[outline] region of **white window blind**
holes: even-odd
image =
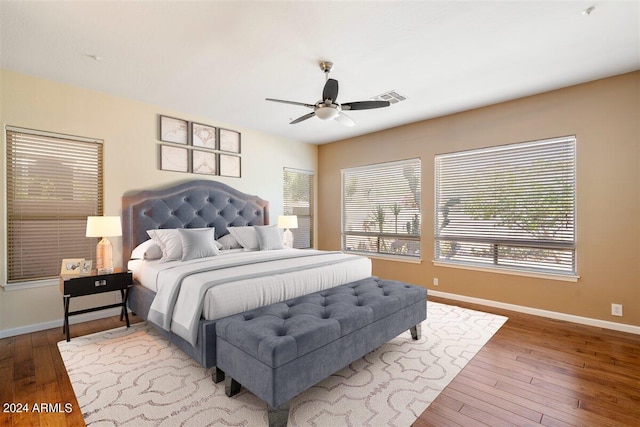
[[[342,170],[342,250],[415,258],[420,258],[421,198],[421,159],[410,159],[346,169]]]
[[[313,203],[314,192],[313,188],[314,174],[310,171],[299,170],[284,168],[284,215],[297,215],[298,228],[291,230],[294,237],[294,242],[293,247],[301,249],[313,247],[313,212],[314,208]]]
[[[7,159],[6,191],[7,197],[7,279],[9,283],[30,281],[58,276],[62,258],[77,258],[94,259],[96,240],[85,237],[87,216],[103,214],[103,179],[102,142],[98,141],[23,129],[7,127],[6,133]]]
[[[444,262],[485,266],[497,266],[509,269],[565,274],[576,274],[575,218],[576,200],[576,138],[572,136],[435,156],[435,260]]]

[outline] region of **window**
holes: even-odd
[[[342,250],[396,256],[416,259],[420,257],[421,199],[421,159],[412,159],[344,169],[342,173]]]
[[[572,136],[435,156],[435,188],[435,260],[448,263],[498,267],[515,270],[572,275],[576,274],[575,239],[576,158],[576,139]]]
[[[31,281],[59,276],[62,258],[94,259],[96,239],[85,238],[87,215],[102,215],[103,205],[102,182],[103,178],[102,159],[102,143],[98,141],[16,128],[6,127],[7,159],[6,193],[7,199],[7,283]]]
[[[301,249],[313,247],[313,196],[314,198],[313,183],[314,177],[313,172],[284,168],[284,215],[296,215],[298,222],[298,229],[292,229],[294,239],[293,247]]]

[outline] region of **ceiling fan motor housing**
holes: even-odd
[[[319,63],[320,67],[325,74],[328,74],[332,69],[334,64],[332,62],[328,61],[322,61]]]

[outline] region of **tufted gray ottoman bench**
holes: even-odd
[[[269,425],[286,425],[288,417],[288,403],[290,399],[410,328],[413,339],[420,339],[420,322],[426,319],[426,288],[372,277],[355,282],[249,311],[219,320],[216,325],[217,341],[217,377],[219,381],[226,375],[226,390],[228,397],[238,393],[241,384],[269,405]]]

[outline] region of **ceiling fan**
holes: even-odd
[[[314,110],[290,122],[290,124],[295,124],[303,121],[315,116],[323,120],[336,120],[342,124],[350,127],[355,125],[355,122],[342,111],[372,109],[390,106],[390,101],[366,101],[350,102],[341,104],[337,103],[338,89],[338,81],[334,79],[329,78],[329,73],[333,67],[333,63],[328,61],[322,61],[318,64],[325,74],[326,83],[323,89],[322,99],[313,104],[269,98],[265,100],[270,101],[303,106]]]

